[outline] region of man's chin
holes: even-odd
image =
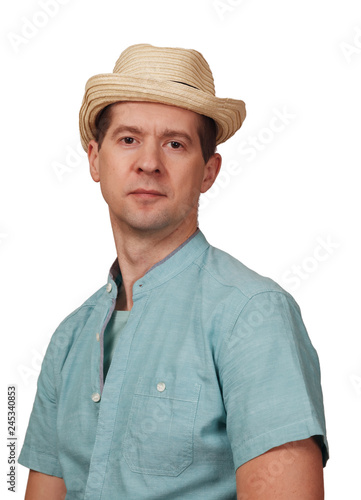
[[[129,220],[125,221],[125,223],[131,231],[138,232],[144,234],[153,234],[159,232],[161,232],[174,225],[169,217],[164,216],[150,217],[145,215],[138,218],[133,218]]]

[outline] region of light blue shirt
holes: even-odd
[[[321,436],[324,465],[328,458],[328,454],[318,358],[305,329],[298,306],[291,296],[270,279],[260,276],[229,255],[209,245],[200,230],[148,272],[133,285],[133,308],[117,342],[105,384],[103,380],[103,338],[105,329],[114,309],[121,278],[117,259],[111,268],[107,283],[61,323],[52,338],[45,356],[38,382],[38,389],[19,463],[43,473],[63,477],[67,488],[67,500],[159,499],[236,500],[235,470],[244,463],[276,446],[315,435]]]

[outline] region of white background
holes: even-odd
[[[360,407],[361,403],[360,278],[360,146],[361,7],[359,0],[304,0],[298,3],[287,0],[184,0],[177,2],[166,0],[61,0],[46,0],[53,5],[51,17],[39,0],[18,0],[1,6],[1,119],[0,238],[2,373],[0,498],[23,498],[28,470],[17,465],[17,494],[7,493],[6,385],[17,383],[17,429],[19,454],[33,402],[42,357],[51,335],[62,319],[105,283],[115,252],[107,209],[98,188],[89,175],[86,157],[79,147],[78,113],[86,80],[94,74],[111,71],[121,51],[135,43],[194,48],[202,52],[212,68],[218,96],[244,99],[249,114],[241,130],[218,151],[223,155],[223,176],[201,202],[200,226],[210,243],[231,253],[249,267],[277,281],[296,297],[313,343],[319,354],[331,458],[325,470],[326,499],[360,499]]]

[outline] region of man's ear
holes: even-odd
[[[217,177],[221,167],[222,159],[221,155],[217,153],[213,154],[204,167],[204,175],[201,187],[201,193],[204,193],[209,190],[215,181]]]
[[[100,180],[99,169],[99,155],[98,144],[95,140],[91,140],[88,145],[88,157],[91,177],[95,182],[99,182]]]

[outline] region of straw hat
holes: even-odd
[[[169,48],[157,47],[147,44],[137,44],[129,47],[122,52],[114,67],[113,73],[96,75],[92,77],[87,81],[82,105],[80,110],[79,123],[82,146],[87,151],[89,141],[95,138],[95,124],[97,116],[103,108],[112,103],[123,101],[141,101],[161,103],[181,107],[212,118],[217,123],[217,144],[223,143],[235,133],[241,126],[246,116],[245,105],[243,101],[216,97],[212,73],[208,64],[202,55],[198,51],[179,48]]]

